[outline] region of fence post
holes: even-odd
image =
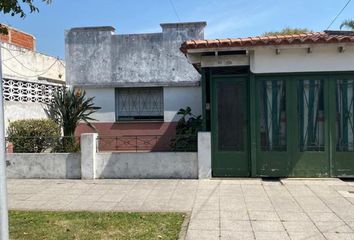
[[[95,179],[96,175],[96,158],[97,140],[98,134],[96,133],[83,133],[85,134],[81,134],[80,140],[81,146],[81,178],[86,180]]]
[[[210,132],[198,132],[198,178],[201,179],[207,179],[211,178],[211,136]]]

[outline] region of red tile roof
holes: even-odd
[[[214,48],[233,47],[246,47],[255,46],[278,45],[307,44],[332,43],[347,43],[349,42],[354,43],[354,31],[326,31],[324,32],[315,32],[300,34],[286,35],[264,36],[241,38],[216,39],[214,40],[189,40],[183,43],[180,48],[182,52],[186,53],[190,49]]]

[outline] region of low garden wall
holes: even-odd
[[[12,153],[7,155],[6,159],[7,171],[7,178],[30,178],[53,179],[74,179],[81,178],[81,153]]]
[[[151,152],[129,153],[121,153],[112,152],[108,153],[97,153],[96,158],[96,178],[146,178],[144,179],[159,178],[166,179],[170,178],[179,179],[177,178],[189,179],[198,178],[198,157],[196,152]]]
[[[98,135],[94,133],[90,134],[82,134],[80,138],[81,153],[7,153],[7,178],[29,178],[52,179],[119,179],[125,178],[148,179],[186,179],[211,178],[211,162],[210,139],[210,133],[200,133],[198,136],[198,152],[99,152],[97,143]]]

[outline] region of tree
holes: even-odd
[[[346,20],[340,25],[340,29],[342,29],[344,26],[344,28],[348,28],[350,30],[354,30],[354,20]]]
[[[95,121],[95,119],[91,118],[90,115],[96,112],[100,107],[95,106],[93,102],[94,97],[86,98],[86,91],[74,90],[63,86],[62,91],[57,91],[53,93],[53,101],[47,104],[45,108],[45,111],[48,117],[58,124],[63,128],[64,136],[74,136],[75,130],[79,122],[82,121],[92,128],[94,129],[94,126],[88,121]]]
[[[274,31],[266,32],[262,35],[265,36],[282,35],[303,34],[302,33],[314,32],[313,31],[306,28],[293,28],[287,27],[279,31]]]
[[[39,12],[39,10],[34,3],[35,0],[0,0],[0,11],[4,14],[9,14],[12,16],[19,15],[21,19],[22,18],[26,18],[26,14],[24,8],[26,5],[29,9],[30,14],[31,13],[35,12]],[[0,33],[7,34],[8,32],[7,28],[3,26],[0,26]],[[53,1],[51,0],[40,0],[43,2],[49,4]]]

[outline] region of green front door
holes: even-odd
[[[348,76],[341,76],[336,79],[332,82],[332,89],[335,90],[335,99],[333,102],[332,107],[336,114],[332,118],[333,126],[335,126],[332,132],[333,140],[333,149],[334,155],[333,168],[333,175],[340,177],[354,177],[354,78],[353,74]]]
[[[212,102],[211,110],[212,116],[212,166],[213,176],[218,177],[246,177],[250,175],[249,151],[248,146],[248,98],[247,94],[248,90],[248,78],[236,76],[221,76],[212,78],[212,95],[211,93]]]
[[[292,135],[295,143],[292,147],[291,154],[291,167],[290,176],[299,177],[326,177],[330,176],[330,171],[328,131],[329,126],[328,122],[329,110],[329,103],[328,92],[329,88],[328,87],[329,81],[323,76],[296,76],[289,83],[296,94],[292,103],[292,113],[294,117],[293,120],[293,128]]]
[[[329,95],[329,81],[322,76],[270,76],[258,78],[257,83],[257,135],[256,176],[281,177],[291,176],[298,177],[321,177],[330,175],[328,130],[329,126],[328,118],[329,112],[329,99],[324,97]]]

